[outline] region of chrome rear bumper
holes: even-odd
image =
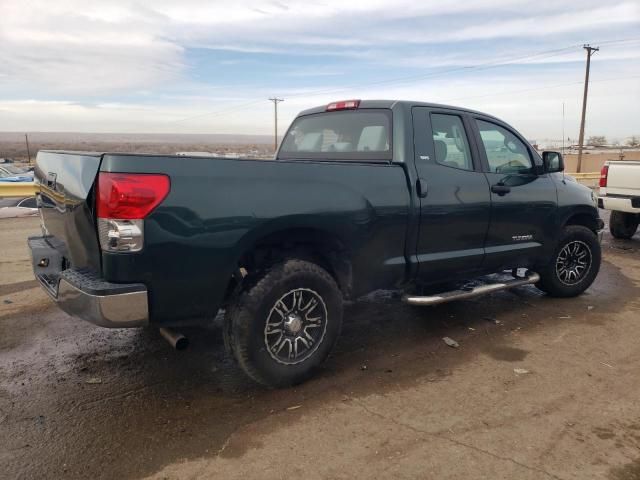
[[[69,314],[99,326],[111,328],[117,328],[140,327],[148,324],[148,303],[146,290],[127,293],[116,293],[101,295],[95,295],[82,290],[70,283],[62,277],[59,283],[57,298],[52,296],[62,310]]]
[[[142,284],[116,284],[105,281],[89,271],[69,269],[62,269],[60,254],[47,243],[44,237],[30,237],[28,242],[32,255],[34,273],[44,289],[63,311],[71,315],[99,326],[110,328],[125,328],[146,326],[149,322],[148,301],[147,288]]]

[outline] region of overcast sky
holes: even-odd
[[[619,137],[640,134],[640,2],[636,0],[585,0],[551,1],[488,0],[474,1],[446,0],[305,0],[157,0],[149,1],[123,0],[0,0],[0,131],[166,132],[189,133],[272,133],[273,113],[268,97],[276,95],[286,99],[280,106],[283,127],[302,109],[344,98],[400,98],[467,106],[497,115],[522,130],[528,138],[561,138],[563,101],[566,113],[566,136],[577,137],[585,62],[584,42],[602,47],[593,59],[586,133]]]

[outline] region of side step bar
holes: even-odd
[[[445,292],[439,294],[426,296],[420,296],[404,295],[401,300],[405,303],[418,306],[423,306],[434,305],[456,300],[472,298],[493,292],[509,289],[515,287],[537,283],[541,279],[538,273],[528,271],[525,277],[503,282],[483,285],[467,290],[456,290]]]

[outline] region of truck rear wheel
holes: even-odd
[[[636,233],[639,222],[639,218],[637,214],[612,210],[610,218],[610,232],[615,238],[624,239],[630,239]]]
[[[601,260],[601,249],[596,234],[585,226],[571,225],[564,228],[550,262],[538,270],[541,278],[536,287],[554,297],[572,297],[583,293],[594,281],[599,271]]]
[[[304,260],[290,259],[274,266],[257,278],[249,279],[227,311],[225,322],[225,344],[245,372],[254,380],[268,387],[286,387],[300,383],[309,378],[329,355],[340,333],[343,313],[342,295],[331,275],[318,265]]]

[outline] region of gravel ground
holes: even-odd
[[[640,346],[640,235],[629,241],[615,241],[605,234],[603,267],[597,281],[583,296],[573,299],[549,299],[531,286],[478,299],[421,309],[401,305],[391,294],[374,295],[347,308],[343,333],[337,350],[318,377],[294,390],[266,391],[247,380],[225,356],[219,329],[187,330],[193,346],[185,352],[173,351],[154,329],[108,331],[71,318],[54,307],[32,277],[25,239],[39,231],[37,217],[0,220],[0,463],[1,479],[113,478],[192,479],[315,478],[560,479],[640,479]],[[461,345],[451,349],[441,339],[448,335]]]

